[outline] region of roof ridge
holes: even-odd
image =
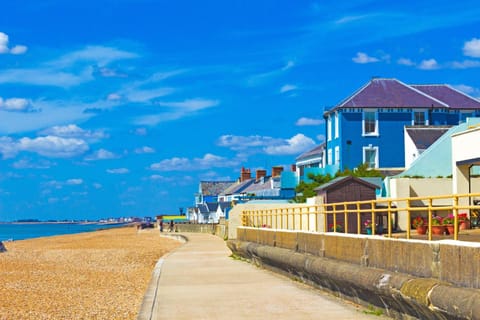
[[[450,85],[446,84],[445,86],[454,91],[468,98],[480,103],[480,99],[478,99],[467,94],[455,88]]]
[[[415,88],[411,85],[409,85],[399,80],[397,80],[399,83],[405,86],[411,90],[415,91],[415,92],[420,94],[428,98],[437,102],[442,105],[443,105],[448,108],[450,108],[450,106],[444,102],[433,97]]]

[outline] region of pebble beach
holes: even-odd
[[[134,227],[125,227],[78,234],[49,237],[3,243],[8,251],[0,254],[0,319],[135,319],[155,265],[159,258],[180,245],[178,241],[160,237],[158,229],[138,230]]]

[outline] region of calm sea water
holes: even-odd
[[[66,223],[56,224],[40,223],[18,224],[11,224],[7,223],[3,224],[0,223],[0,241],[5,240],[18,240],[42,237],[67,234],[72,234],[93,231],[101,229],[117,227],[123,226],[125,224],[84,224]]]

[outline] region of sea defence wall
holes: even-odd
[[[213,234],[225,239],[227,235],[227,226],[225,223],[207,224],[199,224],[179,223],[175,225],[175,232],[198,233],[206,233]]]
[[[480,244],[447,240],[439,241],[406,240],[362,235],[284,231],[260,228],[237,227],[237,239],[228,241],[229,248],[236,254],[252,260],[263,266],[296,278],[358,303],[383,309],[385,314],[398,319],[480,319]]]

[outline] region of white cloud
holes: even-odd
[[[17,55],[22,54],[23,54],[27,51],[27,47],[23,45],[17,45],[10,49],[9,46],[9,37],[6,33],[0,32],[0,54],[5,54],[9,53]]]
[[[247,81],[247,85],[250,86],[254,86],[261,85],[270,81],[270,80],[275,78],[283,74],[287,71],[291,69],[296,65],[295,61],[291,60],[289,60],[284,66],[278,69],[274,69],[274,70],[258,74],[256,74],[250,77]]]
[[[244,149],[263,147],[270,145],[277,145],[279,144],[284,140],[280,139],[275,139],[271,137],[255,135],[256,136],[242,136],[226,135],[222,135],[217,141],[217,145],[224,147],[227,147],[233,150],[246,150]]]
[[[282,69],[282,71],[284,71],[288,70],[292,68],[296,65],[295,62],[296,61],[291,60],[290,59]]]
[[[296,121],[296,125],[299,126],[316,126],[324,123],[324,120],[322,119],[316,119],[310,118],[302,117]]]
[[[480,39],[474,38],[472,40],[465,42],[463,49],[463,54],[466,56],[477,58],[479,58],[480,56]]]
[[[48,135],[52,135],[62,137],[74,138],[78,138],[88,140],[94,140],[103,139],[109,136],[101,130],[91,131],[93,130],[85,130],[81,128],[74,124],[70,124],[65,126],[54,126],[45,130],[41,131],[41,134]]]
[[[158,171],[187,171],[200,170],[211,169],[217,167],[234,167],[238,166],[240,162],[238,160],[225,158],[211,154],[205,154],[203,158],[196,158],[192,159],[175,157],[170,159],[166,159],[159,162],[151,165],[150,169]]]
[[[173,88],[161,87],[162,88],[148,89],[133,89],[127,90],[124,94],[124,95],[129,101],[134,102],[146,102],[156,98],[163,97],[171,94],[175,91]]]
[[[69,53],[52,62],[51,63],[57,66],[66,67],[71,66],[79,62],[86,62],[90,63],[93,62],[102,67],[114,61],[137,58],[138,54],[131,52],[118,49],[113,47],[101,46],[88,46],[83,49]]]
[[[139,128],[135,129],[135,134],[140,136],[144,136],[147,135],[148,132],[146,128]]]
[[[27,111],[31,109],[32,105],[30,101],[26,99],[20,98],[14,98],[4,99],[0,97],[0,110],[11,111],[21,112],[22,111]]]
[[[134,152],[138,154],[155,153],[155,149],[152,148],[147,146],[143,146],[143,147],[135,149],[135,151]]]
[[[35,69],[7,69],[0,72],[0,83],[17,83],[34,85],[45,86],[65,87],[69,87],[93,80],[92,71],[88,68],[79,74],[75,74],[51,68],[40,67]]]
[[[119,156],[105,149],[100,149],[85,157],[85,160],[89,161],[102,160],[114,159],[119,158]]]
[[[66,185],[78,185],[83,184],[83,180],[78,178],[74,179],[70,179],[66,181]]]
[[[453,69],[462,69],[475,68],[480,67],[480,61],[472,60],[465,60],[460,62],[456,61],[451,64]]]
[[[414,66],[416,64],[413,61],[407,58],[401,58],[397,60],[397,63],[400,65],[410,66]]]
[[[129,173],[129,170],[126,168],[118,168],[114,169],[107,169],[106,172],[112,174],[125,174]]]
[[[18,55],[26,53],[28,49],[26,46],[22,45],[15,45],[10,51],[11,54]]]
[[[429,59],[427,60],[423,60],[418,67],[419,69],[426,70],[433,70],[441,68],[435,59]]]
[[[358,52],[356,56],[353,58],[351,59],[356,63],[362,64],[373,63],[377,62],[380,60],[377,58],[368,56],[367,54],[362,52]]]
[[[93,183],[92,186],[96,189],[101,189],[103,187],[102,184],[98,183]]]
[[[320,134],[316,136],[316,139],[321,142],[324,142],[326,140],[326,136],[324,134]]]
[[[0,137],[0,153],[6,158],[14,157],[17,153],[23,151],[36,153],[43,156],[57,158],[65,158],[74,157],[82,154],[88,150],[89,148],[85,141],[78,139],[66,139],[54,136],[46,136],[32,139],[27,137],[22,138],[16,141],[8,137]]]
[[[264,149],[267,154],[278,155],[290,155],[299,154],[312,147],[316,145],[314,141],[310,138],[309,138],[302,134],[298,134],[293,137],[284,141],[283,145],[273,146],[269,146]]]
[[[107,96],[107,100],[112,101],[117,101],[122,99],[122,96],[116,93],[112,93]]]
[[[287,84],[283,86],[280,89],[280,93],[283,93],[295,90],[298,88],[297,86],[289,84]]]
[[[197,98],[198,99],[188,99],[184,101],[180,102],[159,102],[158,104],[162,106],[164,106],[183,109],[190,111],[202,110],[203,109],[216,106],[220,103],[218,100],[213,100]]]
[[[40,159],[33,162],[30,160],[25,159],[21,159],[13,163],[12,166],[17,169],[46,169],[51,168],[51,167],[56,165],[56,163],[53,163],[47,160]]]

